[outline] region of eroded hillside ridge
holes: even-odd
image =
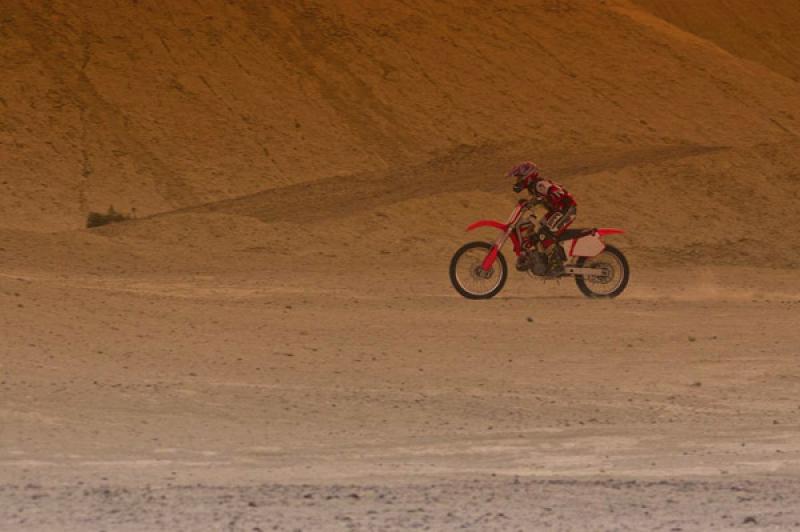
[[[793,114],[800,106],[798,85],[786,76],[729,53],[704,38],[686,38],[687,32],[629,2],[586,2],[559,0],[442,3],[420,0],[398,3],[389,1],[271,2],[204,0],[195,3],[115,0],[98,5],[87,0],[65,0],[42,3],[7,2],[0,6],[0,58],[5,72],[0,81],[0,227],[40,231],[80,228],[89,210],[136,211],[141,216],[230,199],[315,180],[420,165],[447,157],[464,146],[525,145],[530,151],[579,155],[589,148],[621,153],[664,146],[747,146],[778,143],[795,138],[799,127]]]
[[[701,2],[683,2],[671,0],[635,0],[637,4],[672,24],[689,32],[712,42],[734,55],[763,65],[796,81],[800,81],[800,32],[796,31],[800,23],[800,10],[796,0],[772,0],[768,2],[753,2],[749,0],[705,0]]]

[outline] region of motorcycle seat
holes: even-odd
[[[560,234],[557,239],[559,242],[573,239],[592,234],[596,230],[593,228],[577,228],[575,229],[569,229]]]

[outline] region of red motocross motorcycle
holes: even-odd
[[[629,268],[626,258],[617,248],[604,243],[603,236],[624,233],[619,229],[604,228],[584,229],[568,229],[556,237],[547,237],[545,232],[539,231],[534,208],[543,202],[542,198],[534,194],[531,200],[520,199],[506,223],[490,220],[480,220],[468,226],[467,232],[482,227],[497,228],[501,232],[493,243],[478,241],[467,243],[455,252],[450,264],[450,278],[455,290],[468,299],[490,299],[501,291],[508,277],[508,265],[500,250],[510,238],[517,258],[516,268],[540,279],[551,280],[574,276],[578,288],[586,296],[592,298],[614,298],[621,294],[627,286],[629,278]]]

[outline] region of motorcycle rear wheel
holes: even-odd
[[[495,262],[490,270],[486,273],[481,267],[484,259],[494,246],[486,242],[477,241],[468,243],[455,252],[451,260],[449,271],[451,283],[457,292],[464,297],[470,299],[490,299],[502,290],[508,276],[508,266],[502,253],[498,252]]]
[[[630,271],[628,263],[621,251],[607,244],[603,252],[594,257],[582,257],[576,262],[576,267],[599,268],[604,270],[608,273],[603,276],[576,276],[575,280],[579,290],[588,298],[603,298],[610,299],[619,296],[625,289],[629,281]]]

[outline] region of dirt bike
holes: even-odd
[[[619,296],[626,288],[630,275],[628,262],[620,250],[604,243],[603,236],[624,233],[621,229],[604,228],[582,229],[567,229],[556,236],[539,228],[535,213],[535,207],[544,202],[541,197],[535,195],[531,200],[520,199],[506,223],[490,220],[481,220],[468,225],[467,232],[486,226],[497,229],[501,232],[493,243],[478,241],[467,243],[454,253],[450,265],[450,279],[457,292],[468,299],[489,299],[498,294],[505,285],[508,275],[507,262],[501,251],[507,241],[511,240],[517,258],[516,269],[548,281],[573,276],[580,291],[586,296],[592,298],[613,298]]]

